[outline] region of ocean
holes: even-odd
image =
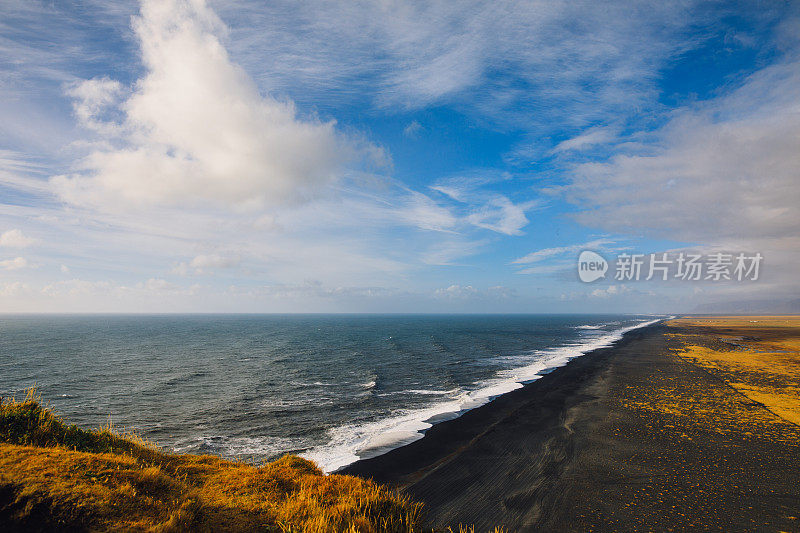
[[[70,422],[95,429],[111,420],[116,428],[128,430],[176,452],[205,453],[252,462],[274,459],[290,451],[314,460],[326,471],[333,471],[360,458],[371,457],[421,437],[432,424],[455,416],[538,378],[575,357],[618,340],[625,331],[656,321],[659,317],[638,315],[111,315],[0,316],[0,395],[22,397],[26,388],[37,386],[45,402]]]

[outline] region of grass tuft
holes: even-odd
[[[131,452],[135,449],[147,446],[145,442],[132,434],[122,435],[115,433],[110,422],[96,431],[87,431],[76,426],[66,424],[63,419],[42,404],[41,397],[37,390],[33,388],[27,391],[25,399],[19,402],[12,398],[7,400],[0,399],[0,442],[27,446],[48,447],[58,446],[72,450],[95,453]]]

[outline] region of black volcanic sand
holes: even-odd
[[[702,369],[668,352],[682,345],[677,328],[657,325],[629,332],[614,346],[582,356],[536,381],[450,421],[435,425],[418,441],[375,458],[359,461],[340,471],[398,485],[425,504],[430,525],[438,527],[474,524],[479,532],[503,525],[509,531],[800,531],[800,428],[775,416]],[[770,424],[767,432],[740,422],[755,411]],[[681,398],[682,414],[660,409],[666,398]],[[703,422],[709,403],[725,415],[711,424]]]

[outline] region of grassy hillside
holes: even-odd
[[[169,454],[133,436],[116,434],[109,428],[87,431],[66,423],[44,406],[33,392],[22,401],[0,400],[0,524],[10,524],[12,529],[29,531],[67,528],[71,530],[158,531],[295,531],[312,532],[345,531],[376,532],[381,531],[402,532],[420,530],[421,505],[394,491],[363,479],[341,475],[323,475],[314,463],[295,456],[288,456],[259,467],[208,456]]]

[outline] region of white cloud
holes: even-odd
[[[178,286],[160,278],[150,278],[143,283],[137,284],[135,288],[155,292],[176,292],[180,290]]]
[[[330,287],[317,280],[307,280],[301,283],[268,285],[255,287],[246,287],[230,286],[227,292],[238,297],[245,297],[258,299],[265,298],[282,300],[283,299],[290,300],[310,298],[333,299],[342,297],[346,298],[369,299],[397,295],[399,291],[392,289],[381,287],[340,286]]]
[[[29,265],[28,261],[23,257],[17,257],[12,259],[0,260],[0,268],[7,270],[17,270],[25,268]]]
[[[619,231],[648,231],[652,234],[688,242],[700,242],[710,245],[732,240],[752,240],[768,245],[782,239],[789,239],[784,245],[797,246],[797,230],[800,226],[800,180],[800,61],[770,66],[749,77],[741,87],[727,95],[677,112],[669,123],[653,133],[647,142],[629,143],[607,162],[579,164],[575,169],[572,182],[566,189],[568,196],[581,204],[580,221],[590,226]]]
[[[578,151],[594,145],[608,143],[612,141],[616,138],[616,133],[613,129],[606,127],[595,127],[587,130],[575,137],[562,141],[551,150],[555,153],[569,151],[573,150]]]
[[[25,236],[21,230],[17,229],[12,229],[0,234],[0,246],[4,247],[19,248],[24,248],[36,243],[36,240]]]
[[[95,130],[102,134],[111,135],[118,134],[121,126],[113,121],[113,117],[107,117],[106,113],[117,105],[124,91],[123,86],[117,81],[104,77],[75,83],[67,90],[68,95],[73,98],[73,109],[76,116],[85,127]]]
[[[447,209],[439,205],[426,195],[412,191],[408,191],[408,195],[405,204],[397,212],[401,218],[422,229],[440,231],[447,231],[452,229],[457,223],[457,218]]]
[[[515,294],[515,290],[502,286],[494,286],[483,289],[476,288],[471,285],[465,285],[454,284],[445,288],[441,288],[434,290],[433,295],[435,298],[460,300],[466,299],[481,298],[504,299],[513,297]]]
[[[119,124],[103,121],[103,114],[122,90],[116,82],[104,78],[85,81],[69,91],[77,98],[76,114],[89,128],[119,132],[119,137],[101,145],[82,161],[82,170],[70,176],[59,176],[51,180],[59,193],[68,202],[107,207],[109,203],[188,205],[210,203],[241,208],[301,201],[315,196],[340,177],[345,165],[365,156],[378,161],[384,156],[379,148],[336,132],[334,121],[321,121],[312,117],[301,119],[291,101],[262,96],[244,70],[231,61],[221,39],[227,29],[203,0],[142,0],[140,16],[133,23],[146,72],[116,110],[125,117]]]
[[[518,270],[515,274],[534,275],[541,275],[559,273],[567,270],[571,270],[575,268],[575,263],[571,261],[567,262],[563,261],[558,261],[560,262],[544,265],[539,265]]]
[[[111,292],[114,288],[110,282],[104,281],[91,281],[76,279],[54,282],[45,286],[40,291],[43,295],[51,297],[58,296],[71,296],[69,297],[105,294]]]
[[[35,207],[0,205],[3,227],[18,227],[28,235],[48,235],[43,250],[54,268],[63,260],[75,271],[114,281],[96,283],[84,309],[121,309],[118,299],[135,294],[150,309],[162,309],[173,287],[163,286],[164,265],[175,265],[174,273],[206,273],[225,268],[226,256],[247,258],[235,272],[220,272],[220,285],[235,275],[271,285],[283,294],[318,291],[330,296],[380,286],[426,286],[434,274],[424,265],[458,265],[491,242],[526,231],[534,186],[553,178],[547,172],[518,176],[536,180],[491,184],[511,178],[491,173],[467,185],[454,180],[432,187],[443,195],[417,193],[384,177],[357,172],[361,158],[381,152],[332,122],[329,109],[358,110],[374,118],[432,104],[461,112],[477,130],[512,131],[530,143],[518,158],[551,157],[562,165],[635,126],[638,117],[659,118],[657,83],[669,60],[701,43],[706,36],[719,30],[718,9],[695,9],[697,3],[609,2],[601,6],[563,1],[512,5],[501,2],[340,2],[208,0],[230,27],[226,28],[201,0],[146,0],[134,36],[125,30],[136,7],[132,2],[86,0],[87,10],[78,12],[57,3],[19,2],[0,8],[5,25],[23,38],[0,42],[15,65],[0,65],[0,137],[11,139],[9,146],[51,158],[45,172],[31,156],[0,150],[0,184],[40,199]],[[758,246],[760,227],[747,234],[736,212],[745,207],[743,218],[794,224],[795,217],[780,210],[758,217],[735,199],[730,209],[726,181],[708,185],[722,198],[694,201],[705,191],[689,187],[687,201],[708,208],[706,221],[697,206],[681,207],[671,189],[685,185],[658,177],[667,168],[678,168],[689,152],[680,147],[678,121],[694,113],[703,119],[695,140],[709,154],[718,153],[712,142],[740,116],[757,107],[745,102],[735,114],[702,102],[676,114],[673,133],[666,128],[617,148],[619,157],[594,168],[620,176],[629,157],[632,185],[591,175],[591,166],[578,167],[570,195],[590,211],[581,219],[589,225],[640,234],[642,222],[667,236],[692,235],[691,242],[740,243],[747,237]],[[74,142],[73,120],[55,117],[65,86],[74,100],[74,114],[93,136],[88,158],[66,171],[63,162],[88,145]],[[544,273],[567,255],[531,253],[519,273]],[[797,102],[797,94],[778,81],[776,90],[753,88],[752,100],[765,107],[782,91]],[[676,209],[673,219],[638,208],[638,200],[657,210],[659,197]],[[782,230],[770,246],[799,250],[797,237]],[[105,76],[75,84],[74,74],[89,72],[136,82],[121,84]],[[767,254],[769,273],[798,263]],[[54,200],[45,176],[67,173],[55,182],[62,197]],[[796,189],[778,185],[772,193],[789,201]],[[772,137],[773,145],[793,142],[795,130]],[[731,220],[727,240],[719,240],[721,220]],[[302,279],[320,279],[324,289],[305,288]],[[767,194],[777,183],[767,179],[756,195]],[[131,57],[130,44],[140,48],[142,65]],[[781,102],[788,124],[797,114]],[[206,305],[236,306],[229,297]],[[763,144],[760,132],[752,130],[753,145]],[[552,151],[553,139],[573,136]],[[152,281],[130,282],[133,272]],[[619,130],[589,127],[617,123]],[[755,200],[752,209],[775,207]],[[153,294],[165,295],[156,305],[149,302]],[[498,233],[481,242],[475,234]],[[346,127],[359,127],[352,114]],[[187,299],[183,310],[198,308]],[[270,205],[267,212],[246,209]],[[320,109],[323,119],[306,111]],[[415,184],[431,178],[415,175]]]
[[[615,241],[610,239],[602,238],[578,244],[560,247],[547,248],[532,252],[511,262],[513,264],[528,264],[544,260],[567,253],[572,253],[584,250],[592,250],[601,249],[607,245],[615,243]]]
[[[197,269],[218,268],[229,268],[237,265],[241,262],[239,257],[231,257],[218,254],[210,254],[208,255],[199,255],[192,259],[191,264],[192,267]]]
[[[800,259],[800,210],[800,104],[800,61],[789,59],[765,68],[747,77],[740,85],[717,97],[675,111],[671,120],[655,131],[637,136],[640,140],[620,145],[616,154],[606,161],[584,163],[574,166],[571,182],[564,189],[566,197],[581,206],[576,218],[589,227],[690,243],[702,251],[759,252],[765,257],[764,278],[757,284],[760,297],[781,297],[796,284],[796,265]],[[730,293],[739,289],[732,286],[724,289]]]
[[[403,131],[404,136],[410,138],[414,138],[418,137],[420,133],[425,129],[417,120],[414,120],[405,127]]]
[[[604,289],[599,288],[592,291],[590,295],[591,297],[600,298],[607,298],[629,292],[632,290],[626,286],[627,285],[611,285]]]
[[[438,297],[455,298],[465,298],[475,296],[478,292],[472,285],[463,286],[454,284],[444,288],[439,288],[434,291],[434,295]]]
[[[542,205],[539,200],[531,200],[515,203],[507,197],[492,191],[487,187],[495,182],[509,180],[509,175],[486,172],[490,175],[459,176],[444,180],[428,188],[442,194],[458,203],[464,221],[476,227],[507,235],[523,235],[522,229],[530,223],[525,213]]]
[[[237,256],[229,256],[218,254],[202,254],[195,257],[190,262],[180,262],[173,267],[172,273],[179,275],[186,275],[190,273],[199,274],[208,273],[215,270],[231,268],[237,266],[241,263],[241,258]]]
[[[106,304],[112,299],[120,301],[163,295],[179,295],[190,296],[195,294],[200,286],[194,285],[188,287],[176,285],[161,278],[152,278],[130,285],[117,284],[103,280],[76,279],[60,281],[46,285],[40,289],[40,294],[52,298],[61,298],[65,297],[74,298],[100,297]]]
[[[706,35],[696,28],[718,28],[728,10],[756,19],[763,12],[737,7],[719,6],[723,12],[708,10],[702,2],[692,1],[676,3],[643,0],[593,3],[556,0],[545,2],[498,2],[471,0],[459,2],[355,1],[322,3],[313,1],[279,0],[265,4],[256,0],[239,0],[218,3],[221,16],[232,23],[233,53],[253,71],[264,72],[259,81],[267,90],[317,101],[359,99],[365,94],[374,95],[376,106],[418,108],[436,104],[454,104],[469,113],[530,128],[550,130],[566,126],[580,129],[597,119],[644,113],[655,103],[656,83],[666,61],[700,44]],[[330,46],[331,42],[347,42],[347,47]],[[695,29],[689,40],[687,28]]]
[[[0,286],[0,297],[6,298],[19,296],[23,295],[28,294],[31,290],[30,286],[22,282],[17,281],[15,282],[5,283]]]
[[[522,229],[530,223],[524,212],[539,204],[537,202],[528,202],[521,204],[514,204],[507,197],[497,196],[489,201],[475,212],[469,215],[466,219],[473,225],[507,235],[523,235]]]
[[[427,249],[422,252],[421,257],[422,262],[427,265],[446,266],[458,265],[462,259],[477,253],[488,243],[484,240],[475,241],[456,238],[438,241],[434,243]]]

